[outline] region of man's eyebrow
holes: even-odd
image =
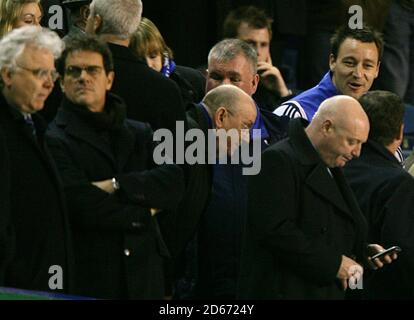
[[[240,73],[235,71],[229,71],[228,74],[232,76],[240,76]]]
[[[371,59],[367,58],[362,60],[365,62],[370,62],[374,64],[377,63],[377,62]]]
[[[356,58],[354,56],[350,55],[349,56],[345,56],[341,59],[345,60],[346,59],[350,59],[356,61]]]

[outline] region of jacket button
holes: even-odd
[[[322,235],[323,234],[327,233],[328,229],[325,227],[324,226],[321,230]]]
[[[137,228],[138,229],[143,227],[143,224],[138,222],[132,222],[132,226],[133,228]]]
[[[129,249],[125,249],[124,251],[124,255],[128,257],[131,255],[131,251]]]

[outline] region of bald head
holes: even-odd
[[[228,129],[236,129],[250,127],[253,125],[256,119],[257,111],[256,106],[252,98],[242,90],[235,86],[231,85],[222,85],[210,91],[205,97],[203,101],[207,108],[214,122],[216,128],[221,129],[221,128]],[[228,121],[222,124],[222,120],[231,120],[232,118],[239,121]],[[232,125],[233,127],[226,128]]]
[[[355,99],[349,96],[336,96],[323,102],[319,108],[312,122],[306,130],[309,138],[319,153],[322,159],[328,167],[342,167],[353,158],[359,156],[362,144],[366,142],[369,132],[369,121],[367,116],[359,102]]]
[[[349,96],[339,95],[326,100],[321,104],[317,112],[314,117],[315,123],[319,123],[323,122],[328,119],[332,120],[339,124],[340,123],[346,124],[353,121],[358,121],[367,122],[369,127],[369,121],[367,116],[359,102],[355,99]]]
[[[242,90],[232,85],[222,85],[208,92],[203,101],[213,121],[215,129],[219,132],[227,134],[224,140],[220,138],[220,133],[217,137],[218,141],[217,147],[219,152],[223,154],[232,155],[238,148],[241,142],[249,140],[249,131],[255,122],[257,114],[256,106],[252,98]]]

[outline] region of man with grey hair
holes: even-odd
[[[4,186],[8,192],[0,195],[2,198],[0,202],[9,204],[5,211],[0,212],[1,217],[10,216],[10,242],[7,246],[12,252],[11,260],[5,268],[4,286],[43,291],[70,292],[71,286],[69,227],[61,182],[44,140],[46,126],[36,113],[42,109],[45,101],[51,91],[58,76],[54,65],[55,59],[61,55],[63,43],[55,32],[31,26],[14,30],[3,38],[0,43],[0,61],[1,83],[0,106],[0,130],[4,138],[5,145],[1,150],[0,158],[5,159],[9,178],[8,186]],[[0,256],[5,253],[1,249]]]
[[[223,38],[236,38],[245,41],[254,48],[257,53],[258,59],[258,72],[260,75],[260,80],[258,88],[253,97],[260,105],[264,109],[274,112],[274,108],[291,97],[292,93],[287,86],[280,70],[272,63],[272,59],[270,51],[270,47],[273,34],[272,29],[273,20],[267,15],[265,11],[253,6],[242,6],[228,13],[223,24]]]
[[[93,0],[90,6],[90,13],[85,30],[89,33],[100,35],[108,44],[113,55],[116,77],[112,88],[112,92],[122,97],[126,101],[128,118],[150,123],[154,130],[165,128],[175,132],[176,126],[176,121],[185,121],[184,108],[179,89],[175,83],[147,66],[145,62],[138,59],[128,47],[131,35],[136,31],[141,20],[142,8],[142,0]]]
[[[258,64],[257,52],[247,42],[237,39],[227,39],[219,42],[211,49],[208,58],[208,64],[206,88],[206,92],[224,84],[231,84],[238,87],[253,98],[258,86],[260,79],[259,75],[257,74]],[[262,148],[263,149],[276,142],[285,136],[288,118],[276,116],[270,112],[262,109],[260,105],[257,105],[257,116],[253,128],[261,130]]]
[[[247,196],[247,178],[243,174],[243,165],[225,164],[214,166],[213,184],[212,193],[198,229],[198,277],[195,291],[198,298],[231,299],[235,298],[240,256],[242,234],[246,214]],[[220,87],[224,85],[234,85],[251,97],[256,91],[259,79],[257,72],[257,53],[254,48],[244,41],[237,39],[227,39],[219,42],[211,50],[208,57],[208,70],[206,88],[207,95],[216,90],[221,91]],[[286,133],[287,121],[264,110],[253,104],[256,110],[250,123],[244,123],[244,128],[250,129],[252,140],[260,142],[262,150],[283,138]],[[252,129],[260,130],[260,138]],[[218,120],[223,115],[219,114]]]

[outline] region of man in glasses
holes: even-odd
[[[164,294],[163,258],[169,255],[159,232],[155,216],[161,210],[170,210],[176,207],[182,196],[184,185],[182,170],[173,164],[154,168],[152,147],[154,147],[150,125],[126,119],[126,106],[121,98],[108,92],[111,88],[114,78],[114,67],[110,50],[106,44],[90,36],[68,38],[65,50],[57,66],[62,76],[61,86],[65,96],[48,134],[48,144],[60,170],[69,205],[69,212],[73,229],[76,267],[75,272],[77,294],[90,297],[113,299],[162,299]]]
[[[63,48],[62,42],[54,32],[34,26],[28,26],[14,30],[3,38],[0,43],[1,92],[0,97],[0,130],[4,142],[0,152],[0,157],[5,166],[0,173],[3,183],[0,203],[6,204],[6,209],[0,211],[0,222],[9,215],[11,222],[10,226],[2,226],[0,230],[7,233],[6,237],[0,237],[0,264],[4,261],[6,252],[11,253],[11,261],[6,265],[3,286],[44,291],[51,290],[62,292],[70,292],[70,255],[69,230],[63,196],[63,192],[55,165],[44,142],[46,126],[36,113],[41,110],[54,85],[57,75],[54,64],[55,58],[59,57]],[[56,274],[53,270],[59,270]]]

